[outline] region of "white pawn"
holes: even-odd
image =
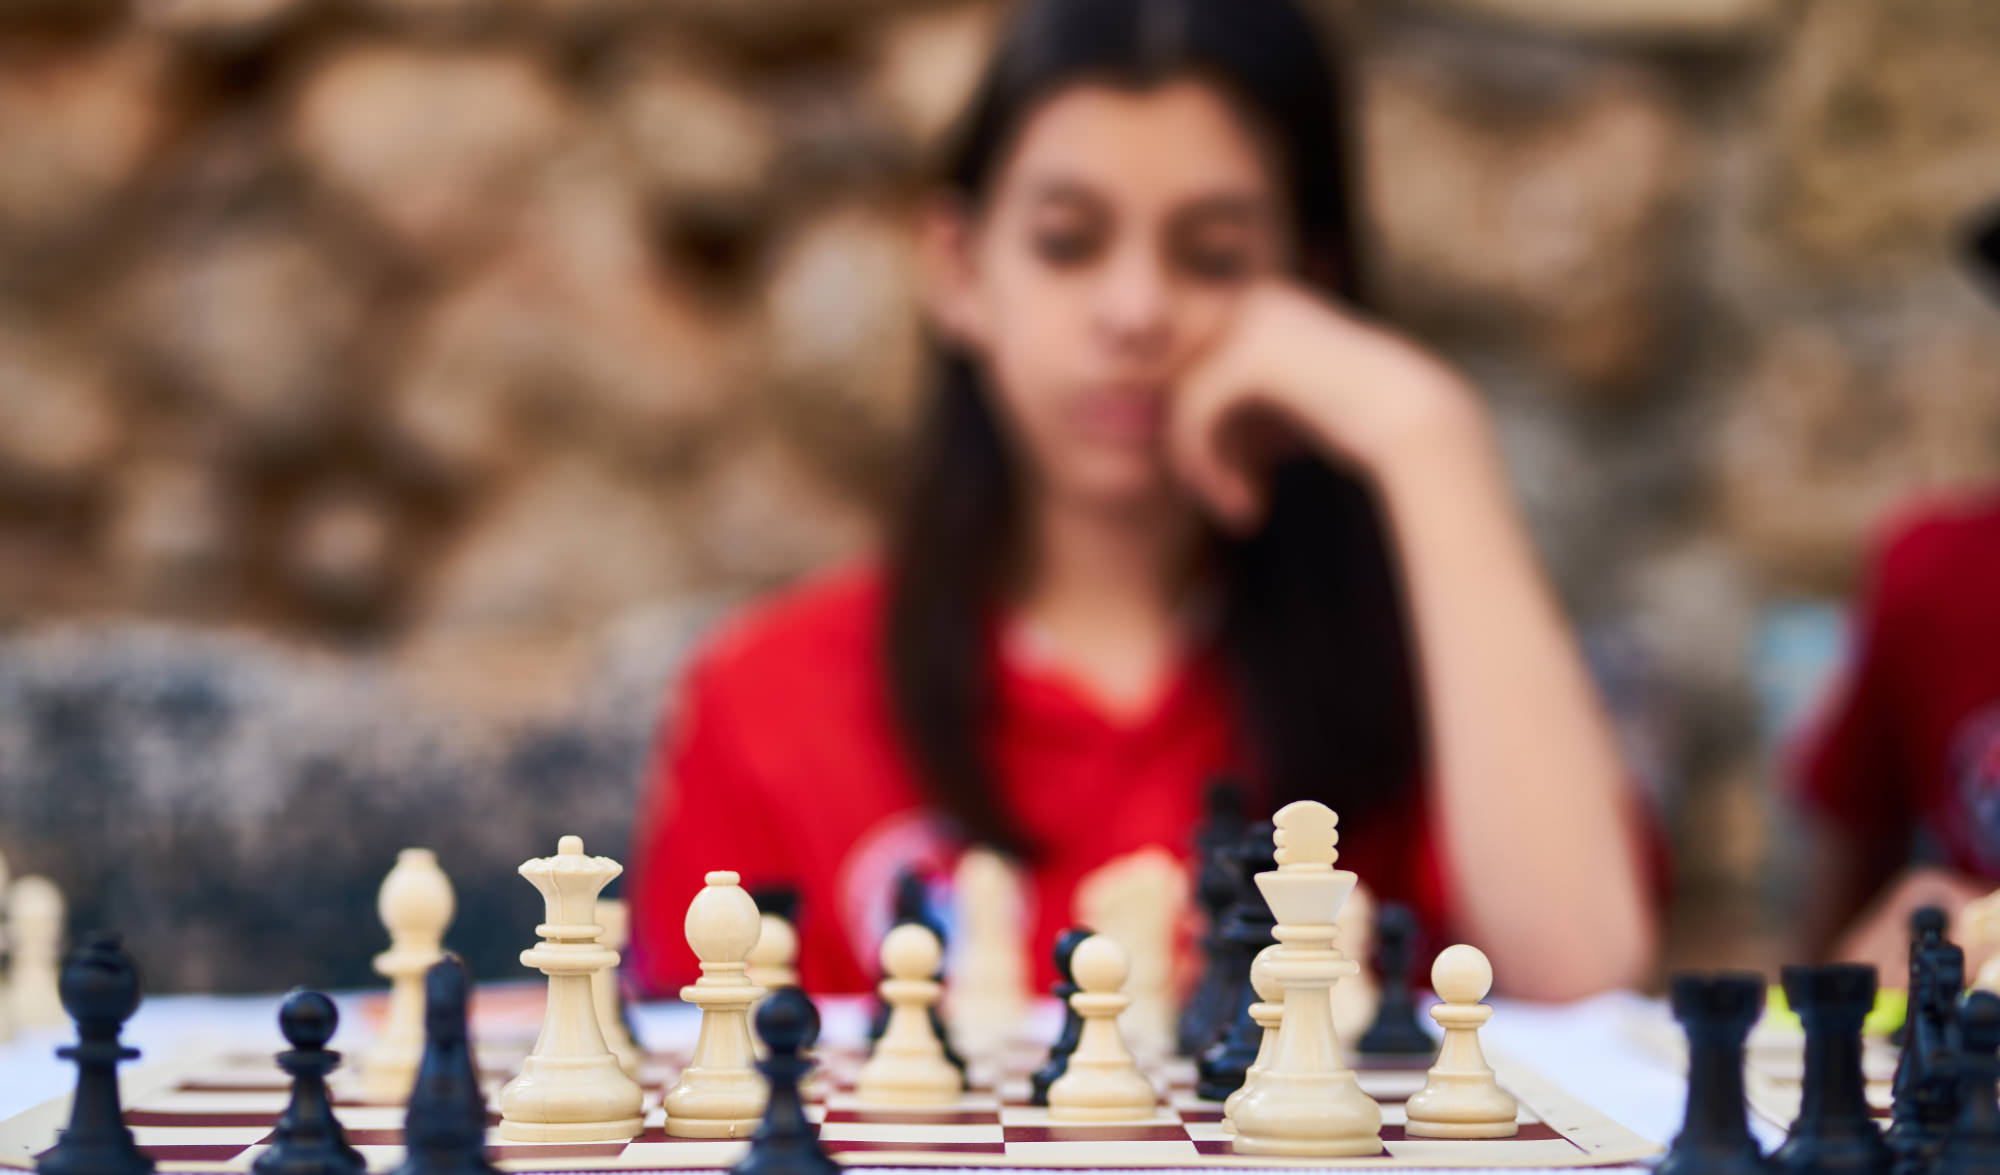
[[[702,1021],[694,1055],[665,1098],[667,1134],[680,1138],[747,1138],[763,1118],[768,1090],[756,1068],[748,1010],[766,993],[747,978],[747,962],[763,929],[755,902],[741,886],[737,872],[716,870],[705,875],[705,886],[692,900],[684,923],[686,938],[700,962],[701,978],[680,990],[681,998],[702,1008]]]
[[[1079,991],[1070,997],[1071,1007],[1083,1020],[1081,1033],[1064,1075],[1051,1084],[1048,1095],[1050,1118],[1059,1121],[1114,1122],[1151,1117],[1157,1105],[1157,1091],[1140,1071],[1120,1032],[1118,1018],[1132,1002],[1121,990],[1129,974],[1129,961],[1124,948],[1104,934],[1094,934],[1078,945],[1072,957],[1071,971]]]
[[[1462,1139],[1511,1137],[1517,1133],[1517,1100],[1500,1088],[1479,1044],[1478,1029],[1490,1018],[1493,1008],[1481,1002],[1492,986],[1493,974],[1488,958],[1474,946],[1459,943],[1439,953],[1432,969],[1432,987],[1444,1002],[1431,1008],[1431,1016],[1444,1030],[1443,1041],[1424,1088],[1406,1102],[1407,1135]]]
[[[796,965],[799,944],[796,931],[787,920],[778,914],[766,911],[760,915],[760,936],[747,961],[749,981],[768,991],[779,987],[799,985]]]
[[[939,999],[941,987],[933,978],[942,962],[942,948],[936,935],[920,924],[908,923],[893,928],[883,940],[879,959],[885,975],[878,990],[890,1010],[885,1030],[857,1075],[856,1091],[861,1102],[884,1106],[948,1105],[958,1099],[962,1090],[961,1074],[944,1056],[942,1045],[931,1026],[930,1010]]]
[[[401,1102],[409,1095],[425,1045],[425,977],[430,967],[443,958],[443,936],[455,913],[455,894],[431,849],[405,847],[378,892],[378,914],[389,934],[390,948],[373,959],[374,969],[391,981],[387,1018],[381,1032],[362,1055],[360,1069],[364,1089],[371,1098]]]
[[[628,1029],[622,1014],[619,998],[619,974],[616,965],[593,973],[592,991],[602,1033],[606,1042],[628,1076],[637,1079],[642,1052]],[[597,904],[596,921],[604,928],[600,940],[606,947],[622,956],[629,943],[629,911],[624,901],[617,899],[600,899]]]
[[[8,920],[12,935],[13,956],[11,993],[15,1024],[23,1029],[65,1023],[66,1016],[58,993],[58,974],[65,915],[65,902],[54,883],[41,876],[24,876],[15,881],[7,893]]]
[[[1232,1113],[1247,1091],[1251,1088],[1270,1061],[1275,1047],[1283,1013],[1282,992],[1269,969],[1279,946],[1273,944],[1262,949],[1253,960],[1249,977],[1257,1000],[1248,1007],[1248,1015],[1263,1030],[1257,1055],[1246,1071],[1243,1083],[1225,1099],[1222,1126],[1225,1132],[1234,1134],[1235,1128]]]
[[[523,964],[549,977],[543,1029],[520,1074],[502,1087],[498,1099],[502,1117],[497,1130],[501,1138],[521,1142],[611,1142],[633,1138],[641,1132],[643,1092],[625,1072],[605,1039],[593,986],[595,977],[618,964],[619,955],[598,942],[604,928],[596,921],[598,893],[623,870],[612,858],[586,855],[580,836],[561,836],[556,855],[523,862],[519,870],[544,897],[546,920],[535,928],[543,940],[520,955]]]
[[[964,1056],[989,1059],[1006,1047],[1025,1015],[1029,1002],[1026,963],[1022,950],[1024,913],[1019,875],[1004,858],[989,849],[973,848],[963,853],[953,874],[953,903],[957,923],[953,980],[945,1008],[951,1034]]]

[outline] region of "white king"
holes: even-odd
[[[1324,804],[1298,800],[1274,814],[1277,870],[1257,874],[1255,880],[1277,922],[1273,934],[1278,944],[1267,969],[1282,993],[1282,1018],[1269,1062],[1230,1113],[1236,1132],[1234,1151],[1250,1154],[1302,1156],[1372,1155],[1380,1152],[1381,1111],[1345,1063],[1333,1023],[1329,994],[1334,983],[1358,973],[1360,967],[1333,946],[1339,912],[1359,880],[1354,872],[1336,869],[1337,815]]]
[[[547,921],[535,929],[544,940],[521,954],[522,963],[549,976],[549,988],[543,1027],[522,1072],[500,1090],[500,1137],[515,1141],[550,1142],[622,1141],[640,1134],[642,1089],[625,1071],[605,1040],[593,991],[593,976],[618,964],[619,954],[598,942],[604,928],[595,921],[598,893],[623,870],[612,858],[586,856],[580,836],[563,836],[555,856],[528,860],[518,870],[544,895]]]

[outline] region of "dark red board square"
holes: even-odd
[[[489,1147],[489,1156],[495,1160],[514,1161],[531,1161],[537,1158],[615,1158],[621,1155],[629,1144],[625,1142],[604,1143],[566,1143],[503,1145]]]
[[[128,1110],[123,1114],[126,1126],[159,1126],[191,1128],[271,1127],[278,1117],[278,1113],[246,1112],[195,1112],[148,1110]]]
[[[1193,1144],[1200,1154],[1208,1156],[1235,1156],[1232,1140],[1195,1140]],[[1342,1156],[1342,1158],[1387,1158],[1391,1157],[1388,1151],[1384,1150],[1373,1156]],[[1256,1157],[1254,1156],[1236,1156],[1240,1157]],[[1384,1131],[1386,1136],[1387,1130],[1385,1126]]]
[[[1005,1143],[957,1142],[907,1142],[868,1140],[825,1140],[822,1145],[828,1153],[893,1151],[914,1152],[933,1152],[999,1154],[1005,1154]]]
[[[995,1123],[998,1119],[997,1112],[990,1110],[949,1110],[927,1111],[919,1109],[829,1109],[823,1120],[828,1123],[864,1123],[890,1125],[974,1125]]]
[[[1224,1116],[1224,1111],[1217,1107],[1216,1109],[1181,1109],[1177,1111],[1180,1117],[1184,1122],[1197,1123],[1220,1123]]]
[[[1061,1124],[1044,1126],[1003,1126],[1005,1142],[1093,1142],[1186,1141],[1188,1136],[1183,1127],[1176,1125],[1102,1125]]]

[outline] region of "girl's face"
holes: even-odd
[[[1191,79],[1139,92],[1086,83],[1064,91],[1039,107],[1024,123],[977,219],[958,207],[940,204],[925,218],[928,303],[939,326],[982,359],[1001,420],[1037,490],[1077,504],[1112,509],[1153,506],[1180,497],[1166,470],[1165,422],[1180,374],[1225,332],[1242,292],[1256,279],[1291,267],[1290,214],[1279,179],[1259,139],[1216,89]]]

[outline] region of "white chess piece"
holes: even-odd
[[[23,1029],[64,1023],[67,1019],[58,994],[58,976],[66,907],[61,893],[48,878],[30,875],[15,880],[7,893],[7,910],[13,950],[11,994],[14,1024]]]
[[[1969,987],[2000,995],[2000,890],[1964,905],[1956,919],[1958,939],[1964,944],[1968,960],[1980,960],[1976,974]]]
[[[1191,886],[1187,871],[1175,855],[1154,845],[1112,860],[1080,881],[1072,905],[1077,922],[1118,941],[1131,959],[1131,977],[1125,988],[1132,1001],[1120,1024],[1127,1045],[1142,1057],[1160,1057],[1172,1050],[1178,1018],[1172,983],[1174,940],[1185,914]]]
[[[1257,1001],[1251,1004],[1248,1011],[1253,1021],[1263,1030],[1257,1055],[1246,1071],[1243,1084],[1225,1099],[1222,1125],[1225,1132],[1234,1133],[1233,1111],[1267,1066],[1274,1050],[1283,1012],[1282,993],[1269,969],[1280,947],[1275,944],[1261,949],[1253,960],[1249,975]]]
[[[957,956],[950,971],[953,981],[945,1004],[954,1043],[966,1057],[987,1058],[1003,1050],[1024,1018],[1028,1005],[1026,961],[1020,946],[1026,937],[1019,878],[1005,859],[990,850],[974,848],[963,853],[953,875],[953,902],[957,927],[953,944]]]
[[[619,997],[619,972],[615,965],[592,974],[592,991],[601,1030],[607,1044],[628,1076],[637,1079],[642,1053],[628,1029],[621,1013]],[[595,919],[604,928],[600,940],[604,946],[622,956],[629,944],[629,911],[624,901],[617,899],[599,899]]]
[[[619,955],[598,942],[604,928],[596,921],[598,894],[623,869],[614,859],[586,854],[580,836],[561,836],[555,856],[530,859],[518,869],[543,895],[547,920],[535,929],[542,940],[519,956],[523,964],[549,977],[543,1028],[519,1075],[504,1085],[497,1098],[502,1117],[497,1130],[502,1139],[523,1142],[611,1142],[633,1138],[641,1131],[643,1091],[621,1066],[603,1034],[592,979],[619,962]]]
[[[372,1099],[405,1101],[412,1087],[425,1044],[425,974],[444,954],[442,939],[455,913],[455,894],[431,849],[405,847],[378,892],[378,914],[389,935],[390,948],[373,959],[374,969],[391,981],[387,1018],[381,1031],[361,1057],[362,1086]]]
[[[760,916],[760,935],[747,960],[747,978],[766,993],[752,1007],[750,1015],[756,1056],[762,1058],[765,1054],[763,1043],[755,1034],[755,1010],[776,988],[799,985],[796,963],[799,946],[797,932],[783,916],[766,910]],[[810,1082],[820,1071],[816,1068],[805,1080]]]
[[[747,978],[747,962],[762,932],[762,921],[754,901],[740,885],[740,875],[729,870],[706,873],[704,887],[692,900],[685,921],[686,938],[700,962],[701,978],[680,990],[681,998],[702,1008],[702,1022],[694,1054],[678,1081],[665,1095],[666,1133],[680,1138],[747,1138],[761,1120],[769,1090],[754,1066],[754,1051],[748,1011],[766,992]]]
[[[1481,1002],[1491,988],[1493,975],[1490,963],[1481,950],[1466,944],[1456,944],[1439,953],[1432,969],[1432,986],[1443,1002],[1431,1009],[1432,1018],[1444,1029],[1443,1041],[1424,1088],[1406,1102],[1406,1132],[1412,1136],[1463,1139],[1512,1137],[1518,1132],[1516,1100],[1500,1088],[1479,1044],[1479,1030],[1494,1010]]]
[[[1295,801],[1274,814],[1277,870],[1257,873],[1255,881],[1277,920],[1273,934],[1280,946],[1268,968],[1283,992],[1281,1025],[1270,1062],[1231,1116],[1237,1130],[1232,1148],[1239,1153],[1309,1157],[1380,1153],[1381,1109],[1359,1086],[1357,1077],[1344,1060],[1332,1019],[1330,986],[1359,970],[1333,946],[1339,910],[1358,880],[1352,871],[1336,870],[1337,816],[1329,807],[1313,801]]]
[[[857,1075],[856,1092],[861,1102],[883,1106],[947,1105],[957,1100],[962,1092],[961,1074],[944,1056],[942,1046],[930,1023],[930,1009],[939,999],[940,985],[931,978],[939,968],[943,951],[936,935],[920,924],[908,923],[893,928],[883,940],[879,959],[885,975],[878,990],[891,1011],[885,1030]]]
[[[1157,1091],[1141,1072],[1120,1031],[1119,1017],[1131,1000],[1121,992],[1129,974],[1129,962],[1123,946],[1105,934],[1093,934],[1078,945],[1072,957],[1071,971],[1079,991],[1070,997],[1071,1006],[1082,1018],[1081,1034],[1063,1075],[1050,1085],[1048,1095],[1050,1119],[1073,1122],[1112,1122],[1149,1118],[1157,1107]]]
[[[1336,926],[1334,948],[1359,965],[1358,972],[1337,982],[1331,990],[1332,1011],[1336,1032],[1341,1040],[1358,1040],[1374,1021],[1380,1003],[1380,991],[1371,967],[1374,921],[1374,900],[1366,885],[1359,883],[1344,905]]]

